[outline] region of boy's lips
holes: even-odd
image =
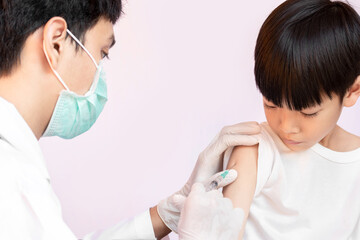
[[[285,138],[282,139],[282,140],[285,144],[292,145],[296,145],[302,143],[297,141],[287,139]]]

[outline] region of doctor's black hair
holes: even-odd
[[[326,0],[287,0],[271,13],[262,26],[257,41],[255,51],[255,73],[256,85],[265,98],[280,107],[284,105],[293,110],[299,111],[305,108],[321,104],[324,95],[332,98],[334,94],[339,96],[341,100],[360,74],[360,18],[356,11],[349,5],[343,2]]]
[[[57,16],[62,17],[66,20],[69,30],[83,42],[85,33],[95,25],[102,16],[114,24],[121,15],[122,7],[121,0],[0,0],[0,76],[9,75],[14,66],[19,64],[21,52],[27,38],[38,29],[43,26],[53,17]]]

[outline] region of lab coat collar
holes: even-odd
[[[0,97],[0,138],[3,139],[13,147],[19,151],[30,161],[35,164],[41,173],[50,181],[50,179],[39,143],[31,129],[23,118],[17,110],[14,105],[4,99]]]

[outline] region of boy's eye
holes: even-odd
[[[274,109],[278,107],[275,106],[266,104],[265,102],[264,105],[264,106],[269,109]]]
[[[312,113],[310,114],[301,112],[301,113],[304,117],[313,118],[311,117],[316,117],[318,114],[318,112]]]

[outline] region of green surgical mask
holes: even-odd
[[[73,138],[89,130],[95,122],[102,111],[107,100],[107,86],[105,80],[105,75],[103,71],[101,61],[98,65],[95,60],[88,50],[83,45],[68,29],[68,33],[83,49],[87,53],[94,63],[97,69],[94,79],[89,91],[84,95],[79,95],[69,90],[69,89],[58,73],[53,68],[48,58],[46,51],[44,46],[44,52],[52,70],[65,89],[61,91],[60,95],[57,101],[55,108],[48,126],[43,135],[43,137],[48,136],[58,136],[62,138],[69,139]]]

